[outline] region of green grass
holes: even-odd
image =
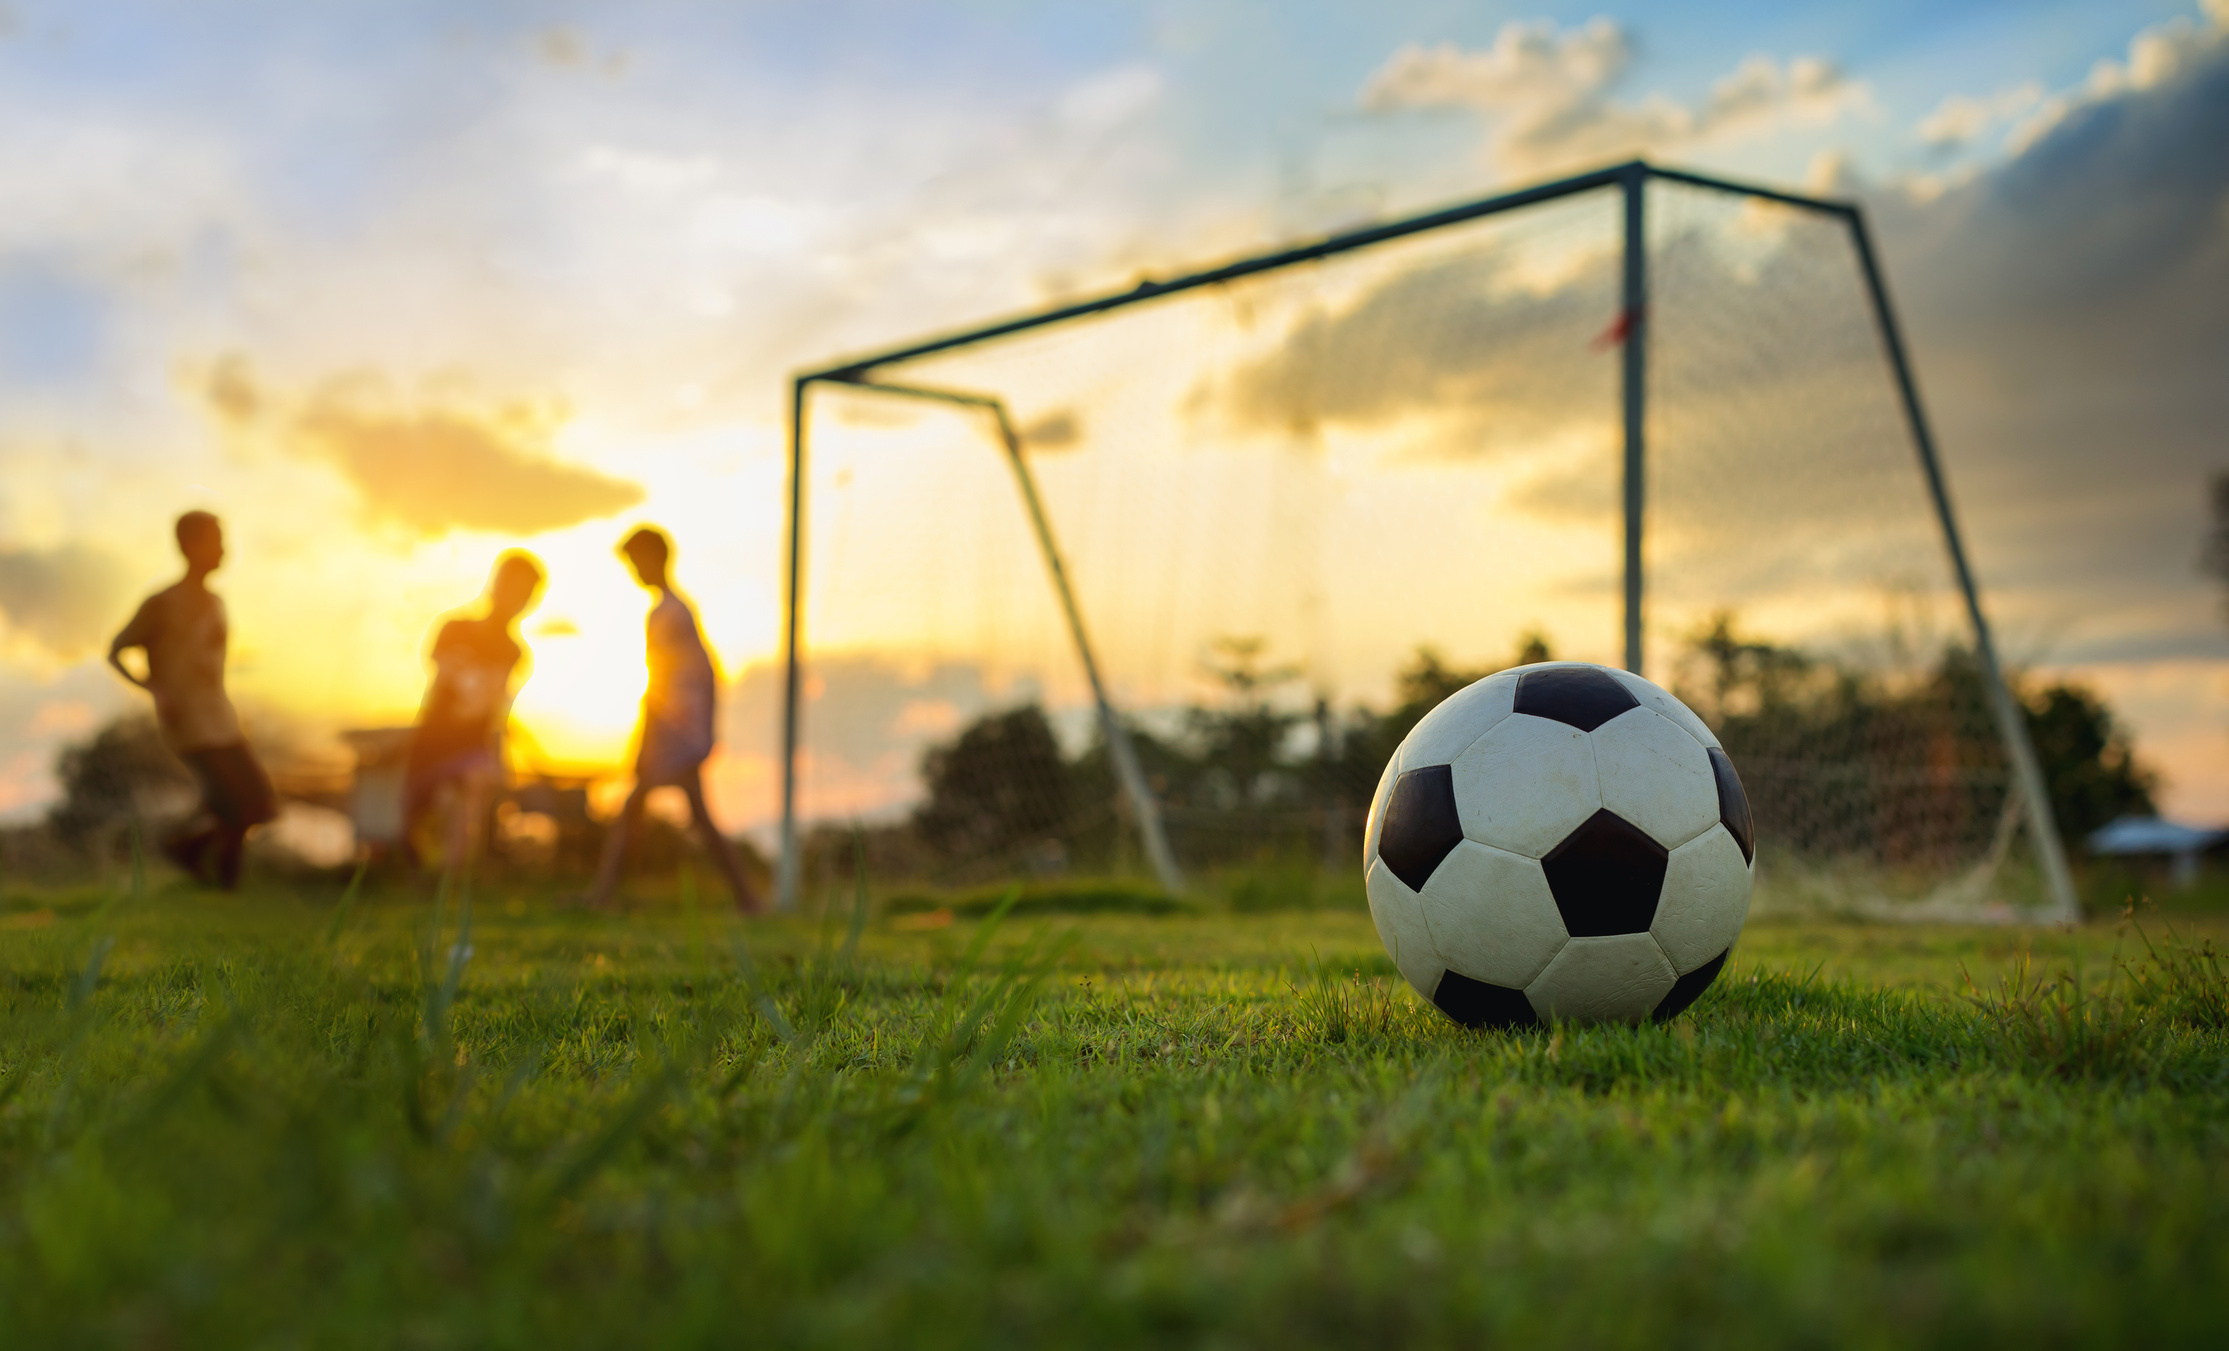
[[[2218,923],[2156,953],[2105,925],[2074,932],[1754,926],[1719,984],[1668,1027],[1471,1035],[1447,1024],[1397,983],[1365,917],[1343,910],[1253,915],[1095,913],[741,923],[688,901],[617,918],[553,911],[531,897],[483,894],[472,908],[377,893],[338,909],[332,892],[215,897],[119,892],[10,896],[0,907],[0,1344],[12,1347],[1138,1345],[1268,1346],[2221,1345],[2229,1313],[2229,1034],[2219,1020]]]

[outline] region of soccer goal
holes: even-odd
[[[827,365],[793,381],[779,903],[793,908],[864,850],[879,881],[957,890],[1026,878],[1143,879],[1166,892],[1352,886],[1367,801],[1387,753],[1423,709],[1468,678],[1545,655],[1624,665],[1673,689],[1713,723],[1745,779],[1758,816],[1760,901],[1950,911],[2002,902],[2054,919],[2075,913],[2074,895],[2022,714],[2006,683],[1866,224],[1857,207],[1635,162]]]

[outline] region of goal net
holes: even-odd
[[[1073,886],[1130,878],[1246,906],[1358,895],[1362,818],[1386,756],[1425,708],[1472,677],[1540,656],[1629,664],[1686,698],[1726,742],[1758,812],[1760,906],[1960,907],[2036,898],[2015,756],[1961,589],[1848,210],[1726,189],[1630,166],[1536,200],[1228,269],[1219,281],[1178,283],[801,379],[791,893],[809,902],[864,849],[877,881],[937,894],[1042,878]],[[1628,193],[1643,193],[1638,276],[1628,280]],[[1628,650],[1628,577],[1638,564],[1640,653]],[[1628,556],[1629,505],[1638,504],[1639,553]]]

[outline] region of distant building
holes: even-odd
[[[404,839],[403,804],[405,774],[414,728],[405,726],[344,731],[340,736],[356,755],[356,765],[347,800],[347,812],[354,827],[359,848],[382,850],[398,847]]]
[[[2090,856],[2121,859],[2136,863],[2165,864],[2170,884],[2184,888],[2196,881],[2201,861],[2208,854],[2229,845],[2229,830],[2195,827],[2155,817],[2122,817],[2093,833],[2086,842]]]
[[[593,862],[602,832],[589,811],[589,788],[595,776],[513,772],[508,789],[491,802],[487,838],[496,853],[533,857],[538,851],[569,863]],[[359,847],[378,853],[399,848],[404,841],[403,796],[409,751],[414,729],[408,726],[349,730],[340,735],[355,754],[355,770],[342,799]]]

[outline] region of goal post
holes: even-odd
[[[1944,546],[1957,579],[1978,658],[1985,674],[1985,691],[2009,753],[2038,864],[2044,876],[2051,921],[2071,922],[2080,918],[2080,907],[2041,769],[2025,719],[2010,691],[1964,545],[1929,423],[1863,214],[1853,205],[1848,207],[1846,218],[1912,438],[1942,530]]]
[[[1085,675],[1114,772],[1156,880],[1171,894],[1181,894],[1185,888],[1181,871],[1168,844],[1157,801],[1144,776],[1126,726],[1110,700],[1075,594],[1024,452],[1022,441],[1003,400],[987,395],[878,381],[861,372],[843,381],[854,388],[890,396],[950,404],[988,413],[1011,469],[1082,670]],[[794,833],[785,820],[785,840]]]
[[[1327,860],[1358,827],[1369,720],[1337,705],[1386,707],[1429,683],[1426,666],[1387,686],[1396,663],[1492,660],[1528,621],[1572,655],[1643,670],[1649,642],[1689,645],[1646,673],[1712,701],[1763,809],[1760,864],[1800,877],[1894,877],[1904,892],[1986,882],[2020,825],[2035,857],[2030,915],[2073,919],[2075,894],[2023,713],[2005,679],[1880,266],[1859,207],[1634,161],[801,372],[791,384],[778,907],[800,905],[811,829],[845,822],[922,823],[924,794],[958,795],[994,824],[947,828],[923,868],[948,878],[1069,865],[1090,840],[1094,867],[1119,868],[1129,838],[1162,889],[1180,891],[1188,874],[1320,837]],[[1598,560],[1587,540],[1614,517],[1623,547]],[[1946,639],[1927,622],[1938,597],[1966,636]],[[1607,500],[1595,481],[1614,449],[1620,490]],[[1870,628],[1859,612],[1879,601],[1896,613]]]

